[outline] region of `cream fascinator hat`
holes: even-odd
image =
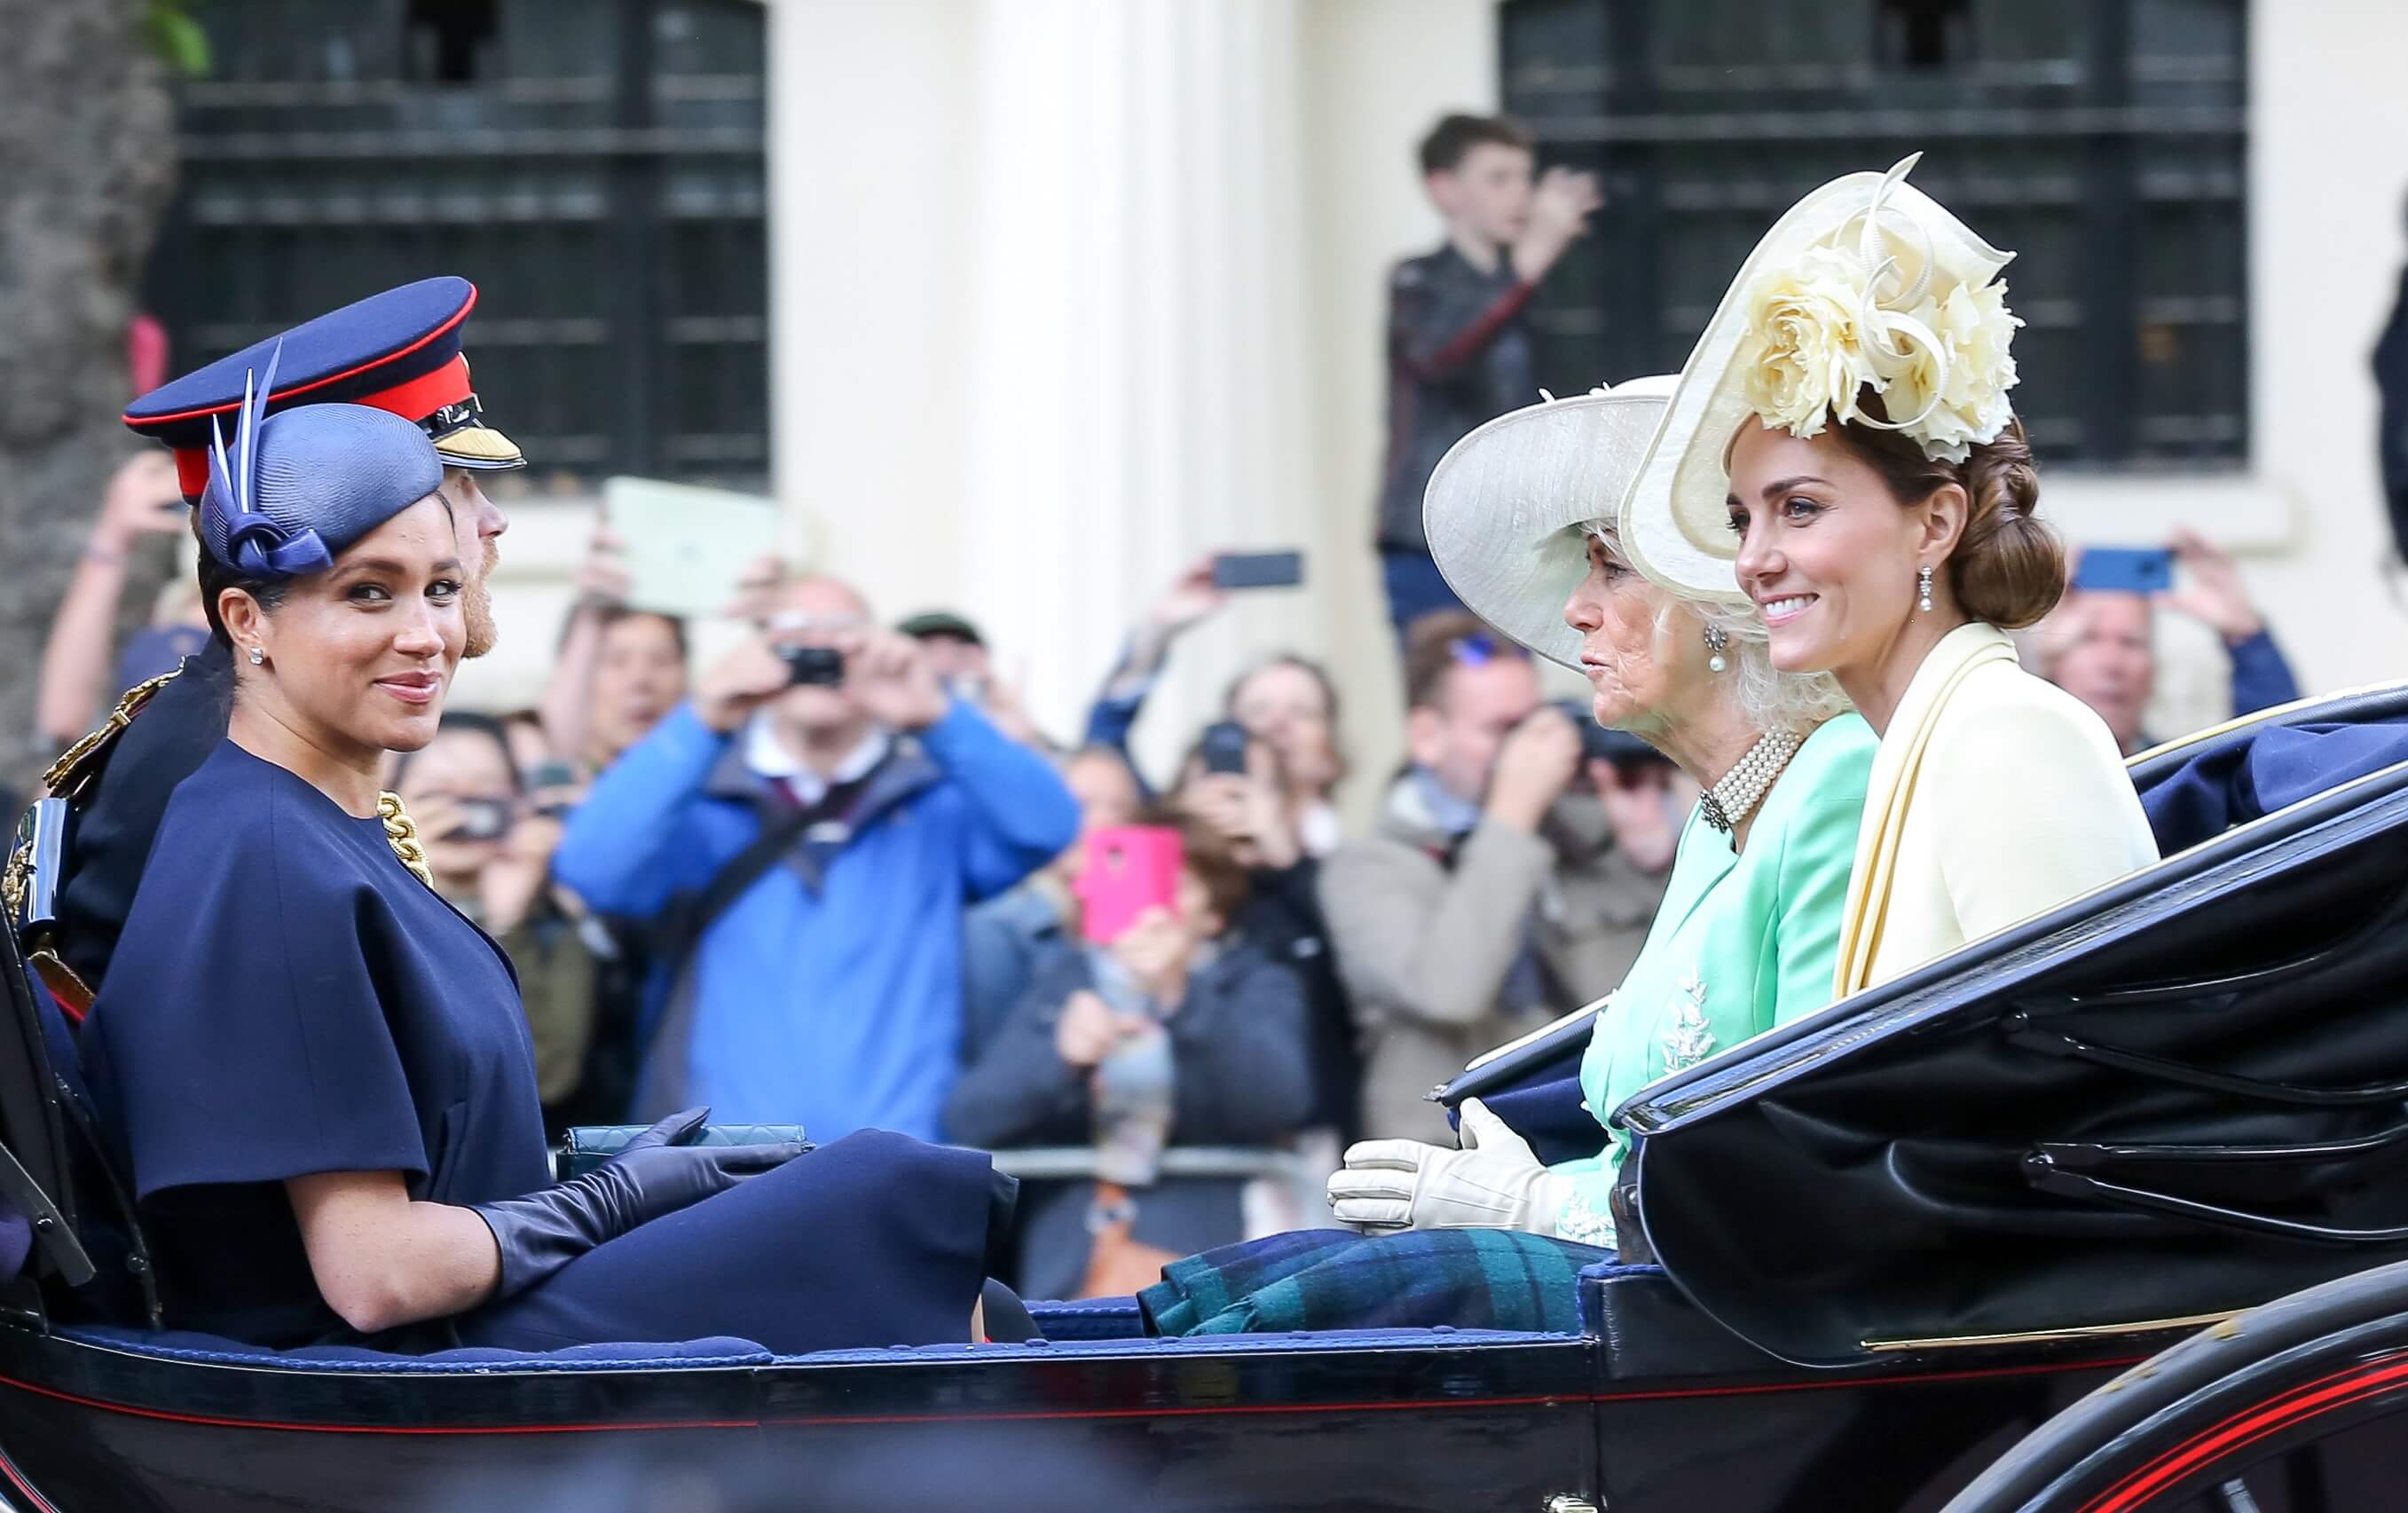
[[[1971,445],[1994,440],[2014,418],[2006,393],[2018,380],[2009,346],[2018,321],[2007,310],[1999,273],[2014,254],[1991,247],[1938,203],[1904,181],[1918,153],[1884,173],[1851,173],[1809,194],[1777,222],[1746,260],[1691,354],[1619,512],[1625,550],[1646,576],[1684,596],[1744,604],[1732,572],[1739,543],[1728,527],[1726,456],[1742,425],[1755,420],[1811,439],[1834,418],[1907,433],[1930,458],[1963,462]],[[1881,396],[1885,421],[1858,407],[1867,387]]]
[[[1588,572],[1585,524],[1613,515],[1659,423],[1676,380],[1666,374],[1527,407],[1489,421],[1461,439],[1438,463],[1425,495],[1425,524],[1430,550],[1446,582],[1468,608],[1506,636],[1551,660],[1578,669],[1582,637],[1563,621],[1565,602]]]

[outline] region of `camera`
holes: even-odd
[[[790,685],[838,686],[845,681],[844,657],[839,650],[830,647],[780,645],[774,649],[788,668]]]
[[[1671,766],[1669,758],[1639,738],[1625,731],[1609,728],[1597,723],[1588,699],[1569,699],[1557,701],[1555,707],[1565,714],[1581,733],[1584,761],[1603,760],[1612,766],[1618,773],[1626,776],[1651,765]]]
[[[460,823],[441,839],[486,842],[499,839],[509,832],[512,822],[514,806],[509,800],[482,797],[463,797],[453,800],[461,814]]]

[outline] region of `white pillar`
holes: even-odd
[[[1494,101],[1492,0],[777,0],[770,6],[773,389],[777,483],[809,559],[860,583],[885,613],[949,603],[987,626],[1007,670],[1025,663],[1036,713],[1056,735],[1072,736],[1122,629],[1182,561],[1214,547],[1304,549],[1306,590],[1250,596],[1182,648],[1140,734],[1149,771],[1159,772],[1211,710],[1229,673],[1261,652],[1290,645],[1331,661],[1348,696],[1347,735],[1365,773],[1349,806],[1361,814],[1396,747],[1395,670],[1369,540],[1383,401],[1382,292],[1386,263],[1438,238],[1411,161],[1413,140],[1441,110]]]
[[[1242,658],[1279,644],[1321,645],[1319,576],[1328,570],[1300,410],[1311,392],[1313,355],[1305,313],[1295,8],[1284,0],[989,0],[979,7],[970,316],[968,325],[963,608],[990,627],[1008,665],[1025,663],[1033,706],[1047,728],[1070,734],[1114,652],[1113,639],[1183,561],[1211,548],[1306,546],[1314,589],[1247,601],[1182,647],[1140,733],[1149,770],[1163,773]]]

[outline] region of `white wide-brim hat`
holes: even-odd
[[[1583,638],[1563,620],[1567,600],[1587,573],[1586,524],[1612,519],[1660,421],[1675,380],[1665,374],[1512,411],[1474,429],[1452,447],[1436,467],[1425,495],[1424,521],[1431,553],[1445,580],[1468,609],[1506,636],[1552,661],[1578,669]]]
[[[1751,303],[1760,281],[1799,262],[1808,250],[1854,238],[1878,204],[1885,249],[1897,261],[1895,277],[1900,284],[1981,287],[1989,283],[2014,255],[1989,245],[1937,202],[1902,180],[1920,153],[1884,173],[1858,172],[1832,180],[1801,198],[1769,230],[1743,263],[1683,368],[1661,422],[1617,511],[1625,550],[1641,572],[1682,596],[1739,604],[1749,602],[1733,577],[1739,540],[1729,528],[1727,454],[1742,425],[1756,420],[1746,388],[1747,372],[1761,352],[1750,342]]]

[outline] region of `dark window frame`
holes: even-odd
[[[435,79],[422,7],[411,0],[194,0],[192,12],[212,39],[212,73],[177,86],[181,181],[147,273],[144,303],[168,331],[171,371],[181,373],[348,301],[419,277],[459,273],[480,290],[466,345],[489,419],[527,451],[533,489],[591,488],[614,472],[765,490],[770,476],[766,21],[759,0],[486,0],[497,24],[452,64],[468,65],[466,80]]]
[[[1709,0],[1505,0],[1498,17],[1502,108],[1538,135],[1541,159],[1598,171],[1610,203],[1532,302],[1539,372],[1552,393],[1678,367],[1753,238],[1802,193],[1842,171],[1884,167],[1911,150],[1926,151],[1914,179],[1990,238],[2023,254],[2007,271],[2024,382],[2014,395],[2044,460],[2111,471],[2243,471],[2249,463],[2246,0],[2086,0],[2059,7],[2057,31],[2016,36],[2032,0],[1947,0],[1946,60],[1935,67],[1883,55],[1898,39],[1893,0],[1839,0],[1829,7],[1743,7]],[[1742,10],[1769,19],[1742,36],[1727,24]],[[1981,55],[1978,38],[2030,44]]]

